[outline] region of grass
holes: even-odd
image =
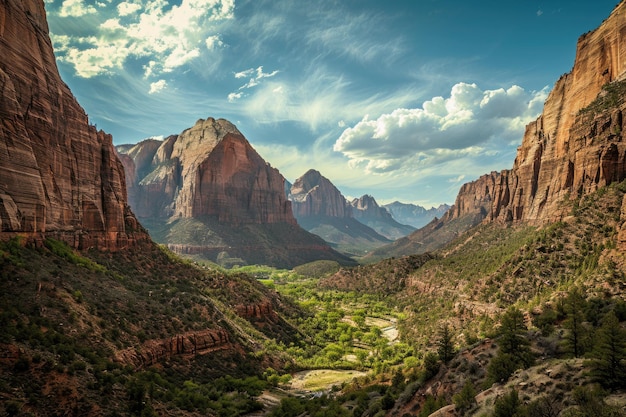
[[[335,385],[339,386],[346,382],[348,382],[355,378],[366,375],[366,373],[364,372],[352,370],[332,370],[323,369],[319,370],[305,371],[297,374],[290,384],[293,389],[301,389],[311,391],[320,391],[329,389]]]

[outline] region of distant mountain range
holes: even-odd
[[[449,210],[450,206],[446,204],[442,204],[437,207],[431,207],[429,210],[422,206],[396,201],[392,203],[383,205],[383,207],[387,209],[394,219],[401,223],[412,226],[417,229],[424,226],[434,219],[435,217],[440,218]]]

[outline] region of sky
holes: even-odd
[[[313,167],[333,182],[347,198],[372,195],[381,204],[400,201],[428,207],[453,203],[461,185],[491,171],[511,168],[526,125],[541,113],[544,101],[558,78],[572,69],[578,36],[596,28],[608,16],[619,0],[498,0],[126,0],[45,0],[51,37],[61,75],[86,111],[91,123],[113,135],[115,145],[134,143],[150,137],[168,137],[194,125],[198,119],[225,118],[235,124],[261,156],[291,182]]]

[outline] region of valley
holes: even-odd
[[[62,79],[52,43],[63,52],[79,43],[50,33],[46,8],[55,4],[41,0],[0,0],[0,389],[0,414],[10,416],[56,416],[441,417],[609,417],[626,415],[626,58],[626,1],[621,1],[599,27],[579,37],[573,69],[558,80],[545,100],[543,113],[527,125],[511,168],[487,173],[460,186],[454,205],[428,209],[399,202],[380,206],[370,194],[348,199],[320,170],[298,165],[305,173],[291,184],[252,145],[233,123],[223,118],[203,117],[179,133],[114,147],[112,136],[98,129]],[[374,121],[365,116],[352,128],[345,128],[332,149],[364,172],[397,168],[405,155],[395,150],[391,159],[368,160],[355,135],[371,129]],[[455,92],[504,120],[503,89],[477,95],[477,85],[458,83]],[[256,75],[227,98],[230,105],[281,71],[266,72],[260,67],[233,73],[235,79]],[[55,17],[96,18],[95,8],[64,1]],[[399,114],[410,120],[408,108],[376,120],[377,155],[383,157],[387,123]],[[452,115],[462,103],[437,97],[420,108],[422,119],[432,109]],[[164,16],[198,6],[185,1],[163,10],[163,2],[150,3]],[[126,19],[142,5],[123,2],[115,10]],[[109,37],[120,32],[122,19],[106,23]],[[150,84],[150,94],[156,94],[169,83],[164,79]],[[218,38],[203,39],[203,51],[219,44]],[[142,67],[146,72],[160,69],[155,61]],[[452,185],[466,178],[462,175],[445,181]],[[429,159],[417,152],[418,167]],[[505,93],[521,94],[519,86]],[[163,36],[177,31],[170,25]],[[112,2],[96,2],[100,9]],[[461,128],[457,135],[472,136]]]

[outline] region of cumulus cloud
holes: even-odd
[[[219,27],[219,22],[234,19],[234,0],[184,0],[178,5],[169,6],[168,2],[161,0],[134,1],[130,0],[114,5],[107,3],[99,3],[106,9],[95,16],[100,20],[93,33],[79,36],[69,33],[57,34],[57,38],[67,36],[67,42],[55,45],[59,61],[70,64],[75,68],[77,75],[85,78],[111,73],[123,68],[129,58],[141,60],[148,62],[144,67],[146,77],[153,76],[172,71],[199,57],[203,48],[214,50],[224,45],[220,37],[216,32]],[[59,10],[59,17],[74,17],[96,13],[96,9],[79,0],[65,0]]]
[[[166,80],[161,79],[161,80],[154,82],[153,81],[150,85],[149,94],[153,94],[161,92],[161,91],[167,87],[167,83]]]
[[[59,11],[59,15],[63,17],[80,17],[88,14],[92,14],[97,13],[95,6],[84,4],[84,0],[64,0]]]
[[[547,89],[536,92],[528,92],[516,85],[507,89],[481,90],[476,84],[458,83],[452,87],[449,98],[435,97],[423,103],[422,108],[400,108],[373,119],[366,115],[360,122],[344,130],[332,148],[348,157],[352,166],[359,166],[371,172],[386,172],[435,165],[457,158],[489,154],[494,150],[520,141],[527,123],[537,117],[547,96]]]

